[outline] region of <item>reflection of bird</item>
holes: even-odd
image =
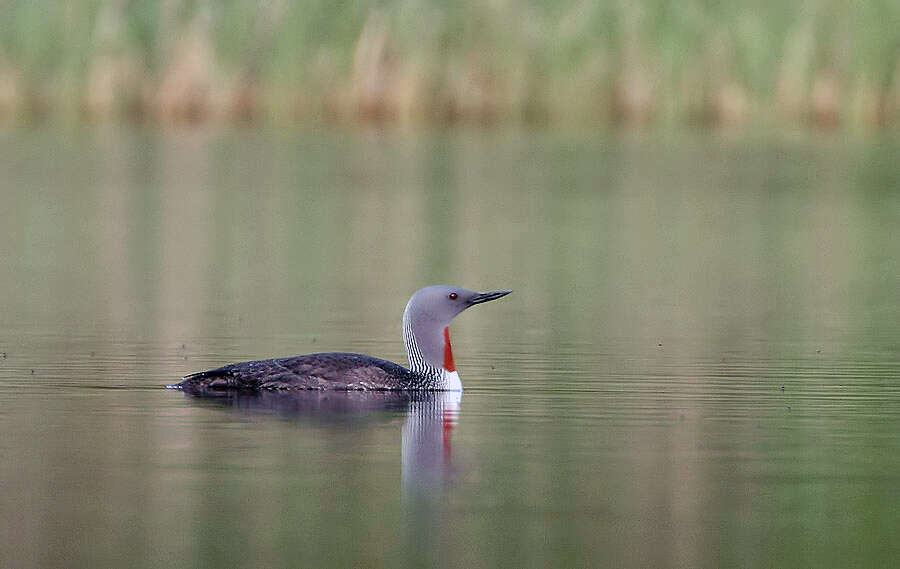
[[[512,290],[503,290],[479,293],[456,287],[437,285],[421,289],[412,296],[405,309],[402,321],[403,336],[410,365],[409,369],[388,361],[360,354],[340,353],[325,353],[231,364],[211,370],[188,375],[174,387],[184,389],[251,389],[378,390],[461,390],[462,386],[454,365],[449,335],[449,325],[454,317],[469,307],[508,295]]]
[[[232,390],[212,389],[194,385],[185,387],[184,393],[197,403],[230,407],[243,412],[273,415],[326,429],[337,425],[342,433],[349,427],[360,427],[376,422],[389,421],[397,417],[405,417],[401,432],[402,477],[404,492],[409,497],[423,498],[432,494],[433,490],[448,482],[452,472],[451,441],[452,430],[457,424],[462,396],[461,392],[397,391],[349,391],[339,392],[300,390],[278,392],[269,390]]]
[[[429,397],[422,397],[410,400],[408,412],[402,430],[402,458],[404,486],[409,492],[415,487],[422,488],[444,482],[451,465],[451,442],[452,430],[457,424],[462,394],[458,392],[428,393]]]
[[[185,396],[198,405],[206,407],[228,406],[237,412],[273,416],[301,424],[305,433],[315,430],[314,437],[340,444],[341,453],[330,456],[330,461],[350,460],[355,465],[359,459],[359,447],[342,445],[347,441],[373,443],[367,436],[378,423],[389,430],[396,419],[403,418],[401,433],[401,485],[406,523],[408,555],[420,566],[438,566],[441,562],[436,557],[441,551],[441,537],[447,535],[445,489],[453,487],[463,471],[451,451],[451,435],[459,419],[462,391],[329,391],[297,390],[283,391],[261,390],[213,389],[187,384],[184,389]],[[381,456],[395,445],[388,443],[388,447],[377,447],[373,454]]]

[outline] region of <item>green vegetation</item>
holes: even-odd
[[[208,0],[75,0],[65,3],[6,0],[0,26],[0,117],[15,120],[50,117],[89,120],[132,118],[177,122],[209,120],[455,122],[524,122],[708,124],[739,124],[753,122],[812,124],[825,127],[868,128],[896,125],[900,108],[900,3],[894,0],[848,3],[830,0],[713,2],[707,0],[614,2],[592,1],[549,2],[397,0],[382,2]]]

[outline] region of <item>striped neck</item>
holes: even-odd
[[[448,327],[429,326],[430,323],[415,323],[408,303],[403,315],[402,324],[403,336],[408,358],[410,371],[425,378],[423,388],[458,391],[462,390],[461,381],[455,367],[450,343]]]

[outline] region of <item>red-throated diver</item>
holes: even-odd
[[[453,318],[471,306],[500,298],[512,292],[507,290],[478,293],[458,287],[436,285],[419,289],[410,299],[403,314],[402,331],[410,368],[405,368],[392,362],[360,354],[344,353],[323,353],[229,364],[222,367],[185,376],[181,382],[171,387],[185,389],[235,389],[254,390],[271,389],[354,390],[408,390],[459,391],[462,387],[453,359],[449,335],[449,325]]]

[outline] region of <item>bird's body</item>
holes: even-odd
[[[180,385],[184,386],[201,384],[207,388],[217,389],[270,390],[294,389],[329,390],[380,390],[403,389],[427,389],[424,382],[408,369],[395,363],[361,354],[347,353],[320,353],[230,364],[215,369],[188,375]]]
[[[407,305],[402,322],[403,336],[410,364],[410,369],[389,361],[361,354],[345,353],[323,353],[229,364],[218,368],[189,375],[174,387],[186,390],[208,389],[243,390],[461,390],[462,386],[453,359],[448,326],[453,317],[473,305],[499,298],[513,291],[508,290],[478,293],[457,287],[433,286],[421,289],[414,294]]]

